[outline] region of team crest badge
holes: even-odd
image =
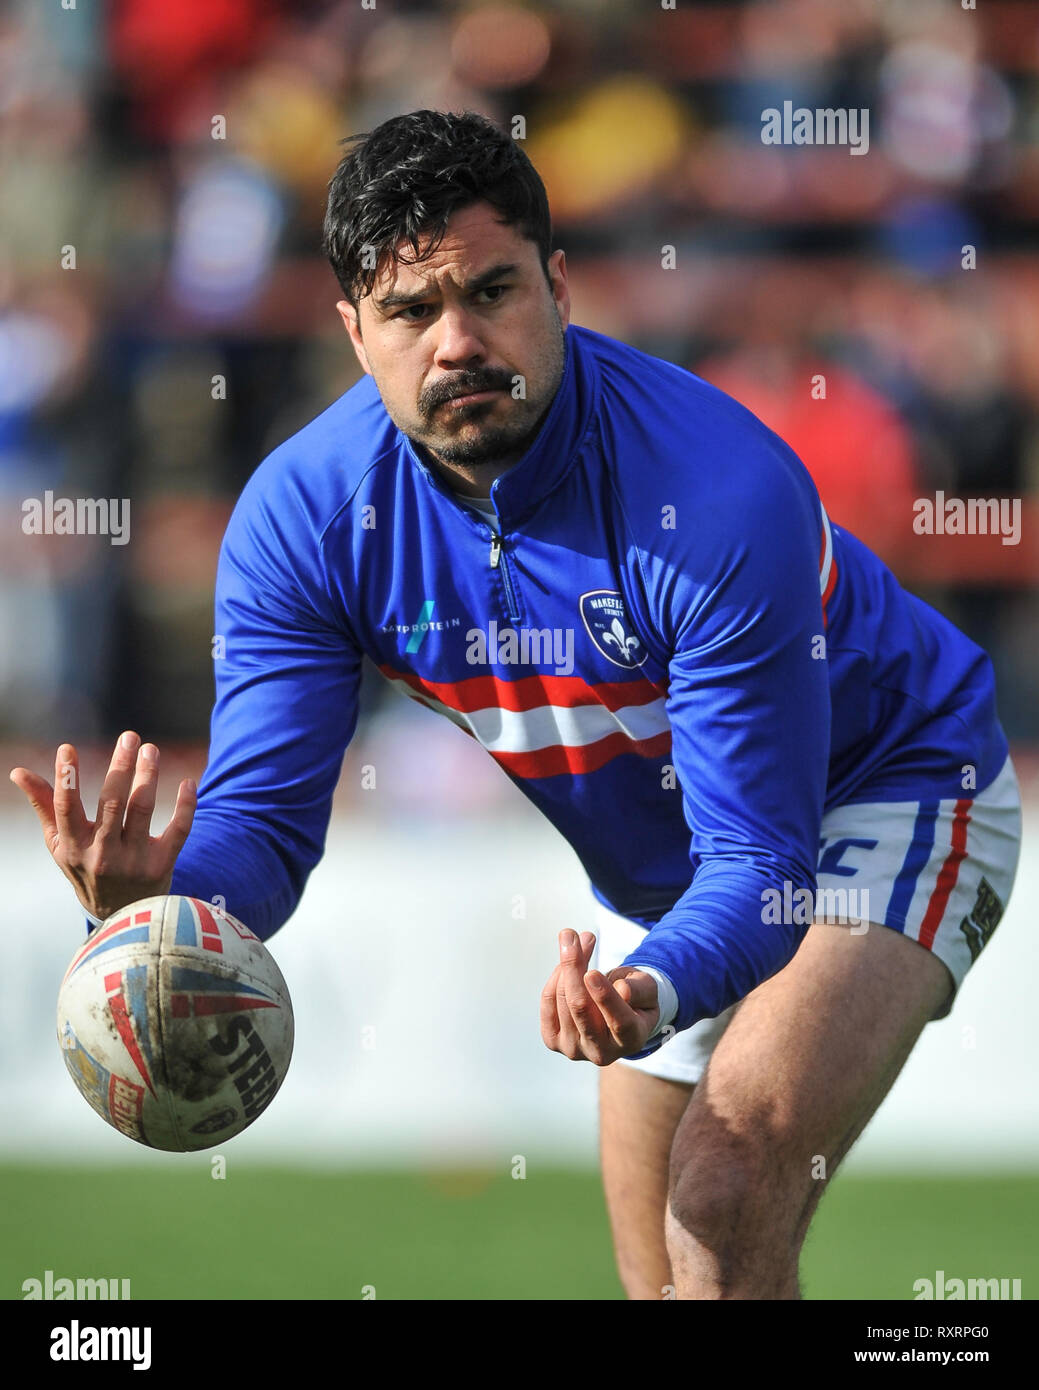
[[[579,610],[586,629],[596,647],[611,663],[629,669],[640,667],[647,661],[648,653],[640,638],[634,632],[629,622],[622,597],[618,591],[596,590],[583,594],[579,602]]]
[[[976,960],[998,924],[1003,914],[1004,905],[987,880],[983,876],[980,880],[975,903],[969,914],[960,922],[960,930],[964,935],[971,953],[972,964]]]

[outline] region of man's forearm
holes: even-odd
[[[660,970],[674,983],[679,1003],[673,1025],[681,1031],[704,1018],[715,1017],[785,966],[793,956],[807,928],[807,922],[766,920],[764,890],[776,883],[743,865],[717,863],[702,866],[693,886],[625,959],[623,965]],[[794,890],[803,886],[814,895],[815,879],[790,868]]]
[[[238,812],[200,807],[190,834],[174,868],[170,892],[218,903],[262,939],[268,939],[294,912],[313,863],[301,861],[297,847],[290,848],[273,827]]]

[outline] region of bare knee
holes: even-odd
[[[673,1218],[692,1236],[713,1246],[726,1246],[753,1233],[756,1215],[761,1206],[766,1179],[764,1156],[754,1144],[742,1141],[736,1136],[726,1136],[723,1141],[716,1138],[695,1148],[693,1153],[676,1156],[671,1169],[668,1194],[668,1208]]]
[[[804,1181],[799,1181],[780,1137],[763,1125],[742,1130],[709,1123],[687,1127],[672,1156],[664,1237],[679,1297],[712,1298],[798,1298],[797,1270],[803,1237]]]

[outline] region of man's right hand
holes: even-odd
[[[159,753],[154,744],[141,745],[137,733],[125,732],[118,741],[101,791],[95,821],[87,820],[79,792],[80,771],[75,747],[65,743],[57,750],[54,787],[34,772],[17,766],[9,777],[26,795],[41,822],[47,846],[56,863],[75,888],[81,905],[92,915],[103,920],[131,902],[169,892],[175,861],[188,835],[196,807],[196,785],[191,779],[180,782],[173,818],[160,836],[152,837],[149,832],[156,799]]]

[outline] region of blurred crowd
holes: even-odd
[[[359,373],[333,305],[340,293],[318,247],[326,190],[343,138],[414,107],[479,110],[508,126],[523,116],[527,151],[547,183],[558,244],[567,250],[575,320],[686,366],[736,395],[790,442],[814,474],[831,516],[879,550],[909,587],[946,612],[989,650],[998,670],[1002,719],[1014,740],[1039,740],[1039,625],[1036,478],[1039,363],[1039,5],[990,0],[970,11],[951,0],[778,0],[664,6],[637,0],[402,4],[376,0],[110,0],[106,6],[0,2],[0,507],[0,738],[105,740],[127,726],[154,740],[205,740],[212,695],[211,608],[217,546],[236,494],[263,456],[350,386]],[[945,495],[1023,498],[1021,543],[916,536],[913,499]],[[45,494],[131,499],[132,542],[121,547],[100,536],[25,535],[23,502]],[[869,109],[869,151],[764,145],[762,111],[793,106]],[[365,680],[365,719],[387,716],[379,678]]]

